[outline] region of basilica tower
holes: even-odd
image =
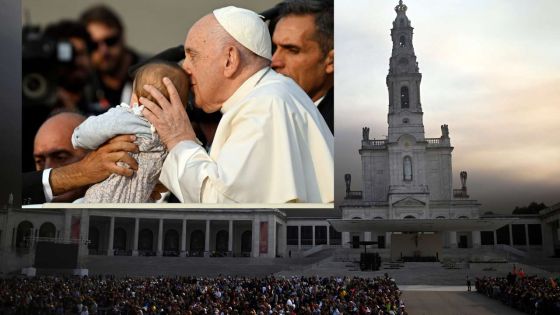
[[[468,196],[466,184],[466,172],[461,172],[461,189],[453,189],[452,147],[448,124],[441,124],[441,133],[432,137],[426,137],[423,121],[424,114],[420,94],[420,86],[422,75],[419,70],[417,59],[413,44],[413,29],[407,14],[407,6],[400,0],[395,8],[396,16],[393,22],[390,35],[392,42],[389,72],[386,77],[386,83],[389,99],[387,119],[388,126],[373,126],[377,128],[385,128],[386,137],[370,139],[370,127],[363,127],[360,151],[362,166],[362,191],[351,191],[351,174],[346,174],[346,196],[344,202],[339,205],[344,219],[361,219],[374,221],[388,219],[393,232],[403,232],[396,226],[401,224],[398,220],[405,219],[441,219],[478,218],[480,204]],[[343,245],[351,240],[377,240],[379,244],[389,245],[393,236],[376,224],[374,229],[363,234],[343,232],[342,237]],[[474,248],[480,242],[480,233],[465,231],[452,231],[440,239],[448,247],[457,247],[460,242],[463,248],[472,243]],[[411,226],[420,221],[411,221],[402,225]],[[384,106],[375,100],[370,106]],[[410,248],[418,248],[418,244],[412,244]],[[395,258],[400,253],[395,250]]]
[[[417,59],[413,44],[413,29],[406,13],[408,8],[401,0],[395,8],[396,16],[391,29],[392,53],[389,62],[389,72],[386,78],[389,98],[388,121],[388,135],[386,139],[369,139],[369,128],[364,128],[360,154],[362,158],[363,200],[388,204],[388,218],[402,218],[406,217],[427,218],[433,215],[430,205],[436,202],[448,203],[452,198],[452,148],[447,125],[441,125],[441,136],[437,138],[426,138],[423,122],[423,112],[420,97],[420,86],[422,75],[419,71]]]
[[[418,141],[423,141],[425,137],[424,133],[423,118],[423,114],[420,99],[420,84],[422,76],[419,71],[417,59],[414,51],[413,40],[413,30],[411,23],[406,14],[407,7],[401,0],[395,8],[397,15],[393,23],[391,34],[393,44],[390,62],[389,74],[387,75],[386,82],[389,94],[389,105],[388,122],[389,126],[388,135],[389,142],[396,142],[403,135],[407,134],[412,136]]]

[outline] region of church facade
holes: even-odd
[[[425,134],[420,90],[422,75],[419,70],[413,43],[413,28],[406,14],[407,6],[401,2],[394,8],[397,14],[391,30],[392,52],[389,63],[390,67],[386,80],[389,98],[388,125],[388,134],[386,139],[370,139],[368,127],[363,128],[361,146],[359,153],[361,157],[363,186],[361,191],[351,191],[351,174],[346,175],[346,198],[340,205],[344,219],[431,219],[478,218],[480,204],[468,196],[466,183],[468,174],[464,171],[460,173],[462,188],[453,189],[452,146],[448,125],[442,125],[439,137],[428,138]],[[451,232],[443,239],[448,247],[457,246],[457,242],[463,242],[470,247],[480,245],[480,236],[478,232],[461,233]],[[390,243],[389,235],[370,235],[367,231],[363,237],[366,241],[375,240]],[[351,237],[343,234],[343,241]]]

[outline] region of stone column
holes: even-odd
[[[113,248],[114,238],[115,218],[116,217],[112,216],[110,217],[109,232],[108,245],[107,250],[107,254],[108,256],[112,256],[114,255]]]
[[[449,234],[449,248],[457,248],[457,232],[455,231],[450,231]]]
[[[327,242],[327,246],[330,246],[330,225],[327,225],[326,228],[326,234]]]
[[[497,245],[498,244],[497,239],[497,233],[495,229],[493,232],[494,239],[493,241],[494,245]]]
[[[550,223],[543,222],[541,226],[543,252],[547,255],[554,255],[554,232],[557,232],[552,229],[552,224]]]
[[[233,251],[233,220],[229,220],[228,225],[228,252],[231,254]]]
[[[277,257],[276,256],[276,221],[274,216],[270,215],[269,217],[268,224],[268,257],[273,258]]]
[[[11,246],[11,248],[15,248],[17,244],[16,245],[17,237],[17,228],[14,226],[12,229]],[[60,239],[60,231],[57,231],[57,239]]]
[[[301,250],[301,225],[298,225],[298,250]]]
[[[9,232],[11,213],[11,212],[10,208],[9,210],[8,208],[6,218],[1,237],[0,236],[1,241],[1,245],[0,252],[2,251],[6,252],[9,251],[10,247],[11,236]],[[55,230],[55,238],[56,236],[56,228]]]
[[[349,243],[350,241],[350,233],[348,232],[343,232],[341,233],[342,241],[342,247],[346,248],[350,248],[351,247]]]
[[[86,208],[81,210],[80,231],[80,239],[79,251],[80,251],[79,255],[82,256],[89,255],[88,247],[89,235],[89,212]]]
[[[314,247],[316,245],[315,238],[315,225],[312,225],[312,246]]]
[[[481,235],[480,231],[472,231],[472,240],[473,248],[480,248],[481,246]]]
[[[392,232],[386,232],[385,235],[385,248],[390,248],[391,244],[391,240]]]
[[[66,240],[70,240],[71,236],[71,213],[69,209],[66,209],[64,215],[65,215],[64,220],[64,239]]]
[[[209,257],[210,255],[210,220],[206,220],[205,237],[204,257]]]
[[[187,224],[187,220],[183,218],[182,223],[182,227],[181,238],[180,245],[181,243],[180,256],[182,257],[186,256],[186,235],[187,231],[186,228]]]
[[[529,244],[529,239],[528,224],[524,224],[525,230],[525,236],[526,246],[529,247],[530,243]]]
[[[159,220],[158,229],[157,248],[156,255],[158,256],[162,256],[163,252],[163,220],[161,217]]]
[[[364,241],[371,241],[372,232],[371,234],[371,232],[364,232]],[[370,245],[366,245],[367,248],[371,248],[371,246]]]
[[[509,231],[509,245],[513,247],[513,238],[512,225],[510,224],[508,225]]]
[[[139,229],[139,222],[140,218],[136,217],[135,220],[133,240],[132,256],[138,256],[138,247]]]
[[[259,254],[260,233],[260,222],[256,217],[254,220],[253,218],[252,231],[252,257],[259,257],[260,252]]]
[[[278,242],[278,252],[277,254],[282,257],[286,257],[287,255],[286,248],[287,250],[287,226],[286,224],[282,224],[281,223],[280,228],[276,242]]]
[[[36,238],[38,235],[37,231],[39,230],[33,226],[30,230],[29,237],[30,238],[28,241],[30,252],[33,252],[33,250],[36,246],[36,242],[37,242]]]

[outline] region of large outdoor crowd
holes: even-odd
[[[540,315],[555,315],[560,314],[560,288],[558,284],[560,277],[556,279],[533,276],[526,276],[523,270],[518,271],[508,272],[507,277],[485,277],[476,279],[475,284],[477,291],[492,298],[500,300],[504,303],[519,310],[529,314]]]
[[[392,278],[387,275],[370,279],[359,278],[281,277],[250,278],[222,276],[214,278],[177,277],[125,278],[103,277],[72,277],[68,278],[54,277],[12,278],[0,279],[0,314],[77,314],[81,315],[98,314],[272,314],[378,314],[407,315],[400,291]]]

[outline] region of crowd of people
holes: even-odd
[[[387,275],[370,279],[361,278],[277,277],[254,278],[222,276],[213,278],[178,277],[124,278],[102,277],[76,277],[68,278],[54,277],[12,278],[0,279],[0,313],[5,314],[211,314],[383,314],[403,315],[407,314],[400,292],[395,282]]]
[[[551,278],[545,278],[534,276],[526,276],[522,269],[517,271],[511,272],[505,277],[485,277],[476,279],[475,284],[477,292],[484,294],[489,297],[500,300],[504,303],[519,310],[529,314],[544,315],[560,314],[560,289],[558,285],[559,278],[555,279]]]

